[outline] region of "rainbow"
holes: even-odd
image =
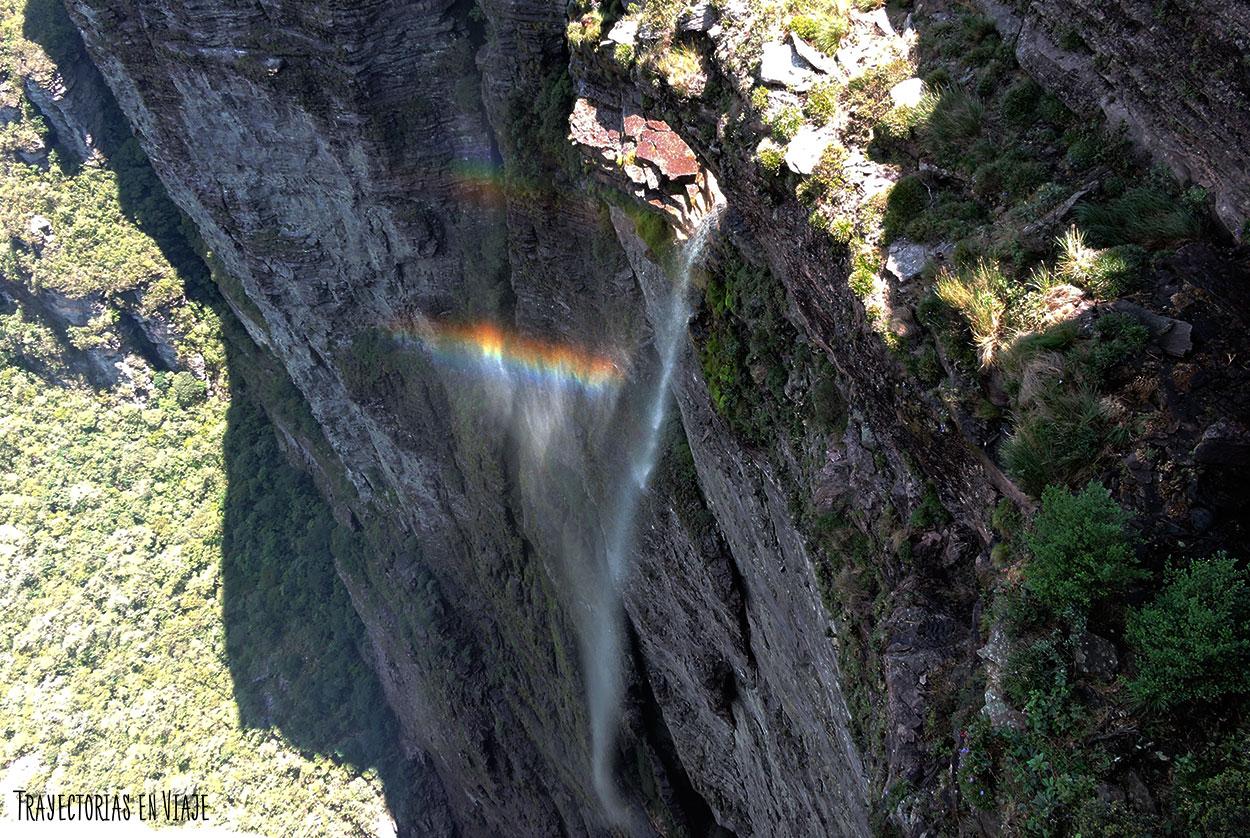
[[[548,342],[511,333],[491,323],[454,324],[426,321],[421,323],[394,327],[392,333],[401,338],[415,338],[435,356],[452,361],[469,361],[492,372],[555,386],[575,386],[592,392],[620,383],[622,370],[607,357],[590,353],[568,345]]]

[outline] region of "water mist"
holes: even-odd
[[[667,299],[654,308],[661,314],[655,319],[653,343],[659,360],[659,371],[643,405],[643,426],[625,454],[624,469],[603,517],[606,524],[604,551],[607,571],[588,604],[597,611],[584,636],[588,706],[591,728],[593,772],[596,790],[609,816],[624,825],[629,819],[611,774],[617,731],[621,714],[623,635],[622,591],[630,571],[637,512],[659,455],[661,433],[668,403],[668,392],[691,311],[689,292],[693,270],[699,265],[722,209],[717,204],[701,220],[681,250],[677,273]]]

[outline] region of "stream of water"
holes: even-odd
[[[719,205],[705,215],[682,248],[675,278],[667,298],[659,305],[660,316],[656,319],[653,343],[660,362],[659,372],[643,408],[644,428],[627,453],[626,468],[612,499],[605,541],[607,576],[598,600],[603,609],[590,632],[587,688],[592,739],[595,787],[610,817],[624,825],[629,819],[611,774],[622,701],[622,592],[632,566],[631,558],[635,539],[635,523],[642,496],[647,489],[660,452],[660,437],[669,400],[669,389],[691,312],[689,293],[693,270],[699,265],[720,217]]]

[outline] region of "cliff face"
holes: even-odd
[[[738,58],[743,28],[715,27],[707,10],[681,26],[706,35],[721,74],[723,109],[643,86],[597,59],[567,55],[563,7],[526,0],[457,3],[140,0],[67,0],[67,7],[172,197],[199,228],[223,292],[255,341],[283,364],[313,413],[315,429],[283,428],[344,520],[365,531],[373,551],[338,555],[338,569],[371,636],[376,665],[420,775],[412,834],[568,834],[729,830],[741,834],[866,834],[874,791],[901,781],[932,782],[921,741],[935,702],[935,671],[957,683],[976,647],[973,567],[988,554],[987,514],[998,493],[1019,497],[948,408],[893,355],[845,279],[851,267],[791,194],[781,198],[752,156],[756,139],[728,141],[725,126],[754,82]],[[803,422],[761,444],[728,427],[693,342],[683,337],[672,385],[680,416],[664,428],[666,452],[637,516],[633,560],[618,604],[600,566],[628,453],[646,427],[645,398],[660,374],[655,344],[674,262],[639,205],[644,202],[687,228],[719,194],[728,205],[714,270],[738,257],[776,278],[788,337],[830,371],[791,376],[778,389],[815,392],[826,378],[842,415],[826,428]],[[1131,126],[1178,168],[1211,188],[1226,224],[1245,208],[1236,124],[1219,118],[1242,94],[1233,82],[1212,92],[1184,135],[1164,126],[1182,118],[1143,106],[1148,83],[1127,71],[1150,64],[1122,25],[1130,16],[1099,18],[1083,36],[1090,51],[1133,58],[1099,65],[1100,94],[1073,68],[1065,92],[1108,110],[1113,91]],[[840,686],[838,647],[854,642],[830,617],[807,513],[851,512],[880,558],[882,595],[874,605],[881,672],[857,673]],[[439,328],[456,335],[509,333],[608,359],[620,382],[594,392],[495,379],[426,351]],[[596,688],[621,681],[621,723],[609,712],[609,767],[631,817],[615,817],[595,786]],[[628,155],[609,154],[610,201],[569,152],[569,115],[590,146],[636,140]],[[1025,18],[999,7],[1000,22],[1060,20],[1067,3],[1033,3]],[[844,695],[869,692],[875,731],[856,731]],[[1050,85],[1042,41],[1020,35],[1020,60]],[[624,672],[599,674],[605,647],[622,652]],[[746,4],[724,4],[726,18],[746,14]],[[930,495],[943,514],[926,519]],[[1180,46],[1150,27],[1167,50]]]
[[[607,502],[618,444],[637,424],[636,399],[656,372],[637,274],[655,268],[638,254],[627,260],[604,207],[569,189],[545,188],[559,172],[532,135],[567,129],[563,12],[550,4],[483,3],[486,21],[451,3],[69,3],[69,10],[173,198],[198,226],[230,302],[256,341],[280,358],[312,410],[325,440],[292,434],[345,519],[364,522],[376,551],[367,557],[342,557],[339,569],[372,636],[376,663],[415,760],[431,768],[416,808],[427,819],[411,831],[528,834],[599,833],[609,822],[593,788],[584,693],[586,600],[578,581],[598,539],[577,513]],[[648,811],[652,828],[722,826],[746,834],[806,833],[813,823],[845,835],[866,831],[864,775],[849,739],[833,654],[804,546],[769,475],[738,447],[707,439],[709,407],[696,382],[683,404],[688,436],[725,539],[692,532],[658,496],[641,510],[638,569],[628,587],[626,709],[615,771],[632,809]],[[629,374],[613,402],[500,389],[389,342],[413,321],[490,322],[549,340],[611,349]]]
[[[1243,174],[1250,165],[1250,142],[1245,115],[1250,105],[1250,72],[1243,59],[1250,40],[1250,9],[1243,4],[1201,0],[1166,2],[1131,0],[1092,4],[1067,0],[978,0],[978,5],[995,20],[1003,37],[1015,40],[1016,55],[1022,67],[1077,111],[1103,113],[1112,126],[1123,126],[1131,140],[1182,180],[1210,190],[1219,220],[1241,240],[1250,215],[1250,189]]]

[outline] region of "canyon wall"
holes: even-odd
[[[173,199],[198,227],[223,290],[253,339],[282,362],[316,419],[316,433],[286,429],[342,516],[371,535],[374,553],[340,559],[339,570],[370,633],[377,667],[415,763],[426,768],[409,833],[588,834],[613,827],[592,786],[579,624],[584,618],[576,559],[597,539],[575,512],[597,506],[611,477],[613,441],[636,423],[631,399],[656,372],[641,289],[604,206],[576,187],[534,135],[565,132],[568,106],[563,10],[546,3],[486,2],[484,19],[453,3],[82,2],[66,5]],[[704,396],[683,409],[702,413],[690,440],[724,537],[692,531],[659,495],[642,511],[639,568],[628,591],[626,702],[616,779],[631,808],[647,817],[615,826],[631,832],[726,829],[743,834],[807,834],[815,823],[834,835],[866,832],[866,781],[848,736],[835,659],[804,546],[768,473],[738,447],[706,438],[709,407]],[[394,335],[415,319],[499,324],[545,340],[612,349],[629,373],[618,399],[605,401],[501,390],[394,344]]]
[[[994,19],[1003,37],[1013,41],[1021,66],[1074,110],[1087,113],[1101,111],[1112,127],[1123,127],[1130,139],[1180,180],[1209,190],[1218,219],[1240,240],[1245,236],[1250,217],[1250,188],[1244,174],[1250,167],[1250,137],[1244,115],[1250,107],[1250,67],[1244,59],[1250,44],[1250,6],[1216,0],[1121,0],[1091,4],[1076,0],[977,0],[977,4]]]
[[[254,341],[283,364],[316,422],[283,429],[345,521],[366,532],[372,552],[338,556],[338,569],[371,636],[375,663],[420,776],[409,834],[735,833],[745,835],[867,834],[874,793],[901,781],[932,782],[921,743],[939,669],[956,682],[976,658],[975,566],[988,554],[987,515],[999,493],[1018,496],[948,407],[891,353],[847,282],[849,256],[813,227],[793,193],[780,197],[754,159],[756,136],[727,140],[726,125],[752,84],[739,29],[705,27],[725,81],[719,106],[636,86],[618,71],[567,53],[563,6],[526,0],[337,3],[284,0],[66,0],[69,11],[171,196],[197,227],[222,290]],[[658,369],[652,340],[673,261],[629,189],[686,226],[714,199],[713,177],[728,207],[714,263],[735,253],[778,282],[795,339],[826,364],[844,414],[831,429],[801,428],[760,446],[737,437],[718,413],[694,343],[684,341],[673,386],[680,414],[665,429],[666,456],[638,517],[635,565],[623,593],[623,711],[611,769],[629,815],[622,817],[596,792],[587,693],[597,649],[589,640],[617,607],[588,593],[605,536],[600,510],[609,503]],[[1023,65],[1074,103],[1125,114],[1131,131],[1176,169],[1211,189],[1226,224],[1244,211],[1244,149],[1219,116],[1240,94],[1235,85],[1213,92],[1193,118],[1144,110],[1142,68],[1152,42],[1179,49],[1157,26],[1130,36],[1096,12],[1081,33],[1090,52],[1129,57],[1071,66],[1060,80],[1039,35],[1069,4],[1033,2],[1026,14],[985,2],[1004,28],[1026,22],[1017,46]],[[880,558],[888,590],[878,611],[883,672],[869,684],[880,741],[856,740],[838,670],[842,625],[827,612],[804,510],[851,509],[878,546],[889,543],[907,561]],[[611,357],[621,381],[597,393],[492,381],[422,350],[422,331],[445,324],[484,324]],[[592,178],[566,138],[575,107],[601,137],[651,136],[654,171],[629,163]],[[945,512],[940,523],[916,515],[929,494]],[[1084,82],[1087,67],[1099,66],[1101,88]],[[1195,135],[1160,127],[1181,120]]]

